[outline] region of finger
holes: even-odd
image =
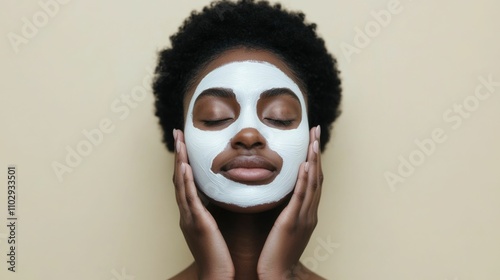
[[[186,145],[185,145],[183,132],[179,130],[177,130],[176,137],[177,135],[176,146],[176,166],[178,170],[177,174],[179,179],[178,178],[179,185],[184,187],[180,190],[180,194],[185,198],[185,192],[186,180],[185,173],[186,167],[188,164],[188,159]]]
[[[308,161],[313,163],[316,164],[318,160],[318,157],[320,153],[319,148],[319,139],[318,135],[320,134],[319,126],[315,127],[310,130],[310,142],[308,154]]]
[[[313,203],[317,209],[319,205],[319,203],[321,196],[322,188],[324,177],[322,167],[321,155],[321,151],[319,149],[321,143],[320,142],[321,127],[319,126],[318,125],[316,132],[316,136],[318,143],[318,149],[316,167],[317,169],[315,174],[317,178],[317,187]]]
[[[191,213],[189,206],[186,200],[186,187],[185,172],[187,163],[186,162],[187,159],[185,145],[182,141],[182,132],[179,130],[176,131],[175,154],[175,159],[174,178],[173,178],[176,194],[176,198],[182,220],[190,219]]]
[[[319,183],[320,183],[319,187],[322,187],[323,180],[322,176],[323,178],[321,163],[321,149],[320,151],[321,144],[320,140],[321,132],[321,127],[318,125],[315,132],[316,140],[318,141],[317,150],[317,164],[319,173],[316,175],[318,175]]]
[[[184,162],[184,171],[185,169],[184,175],[185,195],[185,199],[191,213],[194,222],[199,219],[206,219],[206,215],[208,214],[208,210],[206,208],[203,204],[198,194],[196,184],[195,184],[191,166]]]
[[[306,171],[309,167],[308,168],[309,163],[305,162],[300,165],[298,178],[290,201],[284,210],[291,217],[298,217],[303,204],[306,197],[306,189],[308,178],[308,172]]]
[[[318,180],[318,173],[321,168],[320,165],[319,137],[320,132],[318,127],[316,127],[311,129],[310,134],[310,140],[311,144],[309,145],[308,156],[309,168],[308,173],[309,173],[307,185],[306,190],[306,198],[304,202],[303,209],[303,214],[308,215],[313,212],[317,211],[318,201],[317,197],[320,190],[320,184]]]
[[[173,130],[174,142],[174,169],[172,179],[172,181],[174,185],[177,203],[179,204],[180,202],[180,197],[183,196],[182,177],[180,173],[180,166],[182,162],[182,160],[179,156],[180,147],[177,143],[177,138],[179,131],[175,129]]]
[[[307,161],[308,166],[307,175],[307,181],[304,188],[304,200],[301,211],[301,215],[307,214],[313,199],[314,195],[314,190],[311,186],[315,183],[316,161],[314,149],[315,137],[311,136],[310,145],[309,143]],[[311,132],[313,136],[314,132]]]
[[[205,219],[208,212],[201,200],[198,194],[197,189],[191,167],[188,163],[188,159],[186,146],[184,140],[184,136],[182,131],[178,131],[177,136],[177,144],[179,148],[178,156],[181,160],[180,169],[182,177],[182,182],[184,194],[183,201],[193,220],[201,217]]]

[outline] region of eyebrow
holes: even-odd
[[[198,100],[206,96],[209,96],[225,98],[235,98],[235,95],[232,89],[226,88],[210,88],[201,92],[197,98]],[[287,95],[295,99],[300,103],[300,101],[296,94],[292,90],[288,88],[272,88],[261,93],[260,98],[267,98],[279,96],[283,95]]]
[[[273,97],[283,95],[287,95],[292,97],[298,101],[300,104],[300,101],[296,94],[290,89],[288,88],[274,88],[265,91],[261,94],[260,98]]]
[[[201,92],[199,96],[198,95],[197,100],[203,97],[208,96],[218,97],[227,98],[235,98],[235,95],[232,89],[226,88],[210,88]]]

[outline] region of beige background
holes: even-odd
[[[500,279],[500,86],[492,86],[493,93],[474,104],[474,91],[481,85],[479,76],[500,81],[500,5],[497,0],[461,1],[401,0],[390,21],[378,30],[372,13],[388,8],[389,0],[365,1],[305,1],[281,1],[287,8],[305,11],[309,20],[316,23],[330,50],[337,56],[344,83],[343,114],[336,124],[333,137],[323,157],[326,177],[320,212],[320,222],[302,258],[308,265],[329,279],[362,280],[495,280]],[[171,183],[172,158],[161,142],[149,87],[146,95],[141,95],[143,81],[149,82],[157,51],[167,45],[168,39],[191,10],[200,8],[210,1],[123,1],[73,0],[59,6],[44,24],[43,10],[38,1],[1,1],[0,114],[0,279],[73,279],[132,280],[165,279],[189,264],[191,257],[178,226],[178,214]],[[8,163],[18,167],[18,260],[16,273],[7,272],[6,171]],[[60,182],[52,166],[53,162],[65,163],[68,148],[74,149],[87,138],[81,132],[99,128],[99,123],[107,118],[113,128]],[[424,160],[412,174],[391,188],[383,175],[387,172],[398,174],[401,157],[407,159]],[[415,141],[431,137],[434,129],[440,129],[446,140],[421,159]],[[23,42],[13,46],[8,37],[15,33],[22,37],[23,17],[30,21],[37,20],[40,27]],[[370,42],[360,45],[356,29],[372,28]],[[465,100],[470,111],[466,118],[449,111]],[[360,48],[350,56],[341,48],[347,44]],[[128,105],[123,100],[133,94],[137,98]],[[453,122],[444,118],[443,113],[455,116]],[[464,122],[453,130],[458,117]],[[322,243],[334,243],[326,250]]]

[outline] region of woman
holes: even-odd
[[[340,80],[335,61],[325,48],[323,40],[316,35],[315,25],[306,23],[304,14],[284,11],[279,4],[272,6],[266,2],[242,1],[236,2],[215,2],[200,13],[193,13],[171,39],[172,46],[160,52],[153,89],[156,97],[156,110],[168,149],[175,152],[175,168],[173,177],[180,214],[180,226],[194,259],[194,263],[171,279],[323,279],[298,262],[317,223],[317,213],[323,180],[320,155],[329,139],[331,125],[338,116],[341,96]]]

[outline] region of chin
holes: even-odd
[[[216,201],[210,198],[207,199],[211,204],[223,209],[231,212],[245,214],[260,213],[275,209],[279,207],[287,204],[291,196],[291,193],[281,199],[277,201],[269,203],[249,206],[247,207],[242,207],[234,204],[230,204],[222,202]]]

